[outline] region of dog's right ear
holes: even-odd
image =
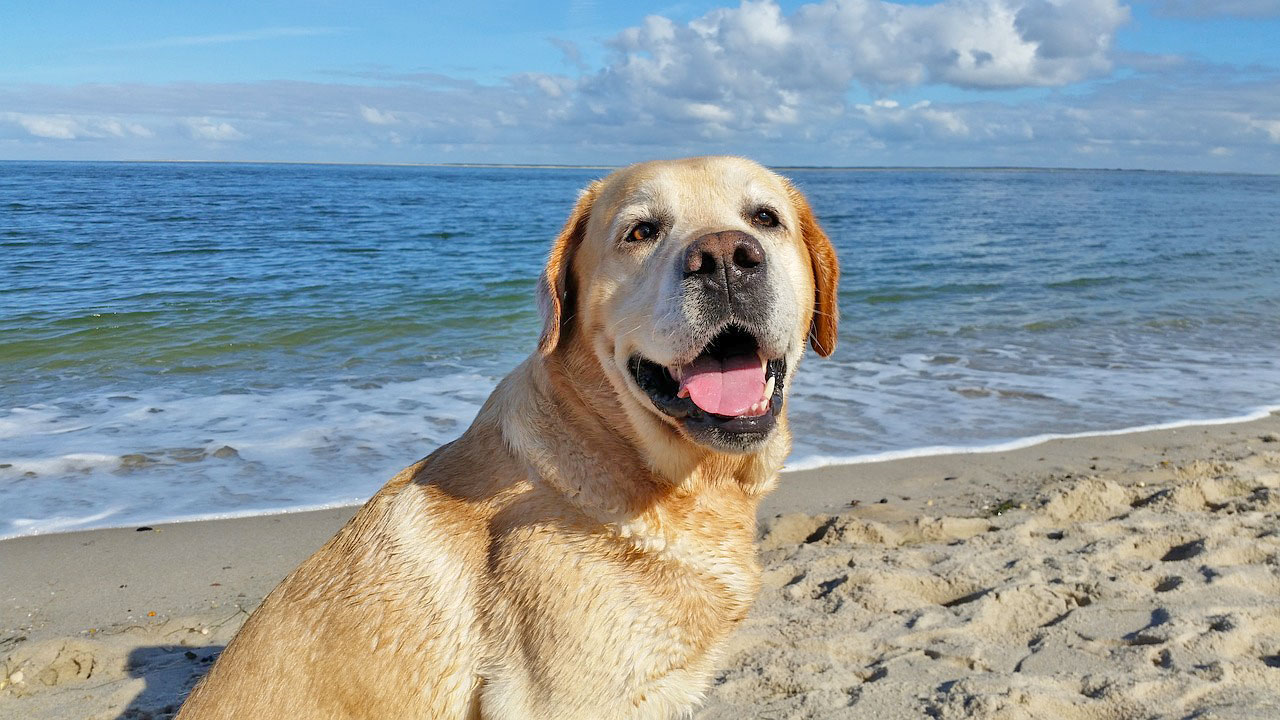
[[[587,186],[580,194],[574,209],[552,247],[538,286],[538,302],[543,321],[543,328],[537,349],[544,356],[554,352],[562,336],[568,329],[574,307],[573,280],[570,270],[573,257],[585,234],[592,208],[599,191],[600,182],[596,181]]]

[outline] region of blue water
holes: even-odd
[[[599,170],[176,164],[0,163],[0,536],[186,517],[272,511],[363,500],[395,471],[460,433],[498,379],[533,349],[538,329],[532,290],[542,259],[580,187],[604,173]],[[843,267],[841,344],[833,359],[808,359],[795,382],[790,412],[797,440],[792,467],[942,446],[981,446],[1050,433],[1076,433],[1238,415],[1280,403],[1280,177],[1085,171],[897,171],[799,170],[787,172],[807,193],[840,252]]]

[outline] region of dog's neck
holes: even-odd
[[[783,452],[734,455],[711,452],[669,431],[667,454],[678,453],[682,458],[654,457],[665,449],[646,446],[601,367],[589,350],[575,343],[546,356],[536,354],[527,359],[495,393],[499,417],[512,419],[501,423],[506,445],[546,483],[585,513],[607,524],[625,524],[655,512],[664,515],[699,498],[712,502],[722,499],[749,504],[752,516],[760,497],[774,485]]]

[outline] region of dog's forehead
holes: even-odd
[[[649,213],[678,216],[672,220],[694,221],[718,217],[727,213],[737,216],[751,205],[777,205],[786,199],[786,187],[780,177],[751,161],[729,157],[714,157],[650,163],[627,168],[606,184],[612,192],[611,204],[615,216]]]

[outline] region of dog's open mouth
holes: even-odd
[[[771,430],[782,406],[786,364],[783,358],[764,358],[755,335],[740,327],[731,325],[717,334],[698,356],[688,363],[675,367],[665,367],[638,355],[632,356],[628,364],[632,375],[639,388],[647,394],[657,409],[693,430],[713,428],[722,432],[766,434]]]

